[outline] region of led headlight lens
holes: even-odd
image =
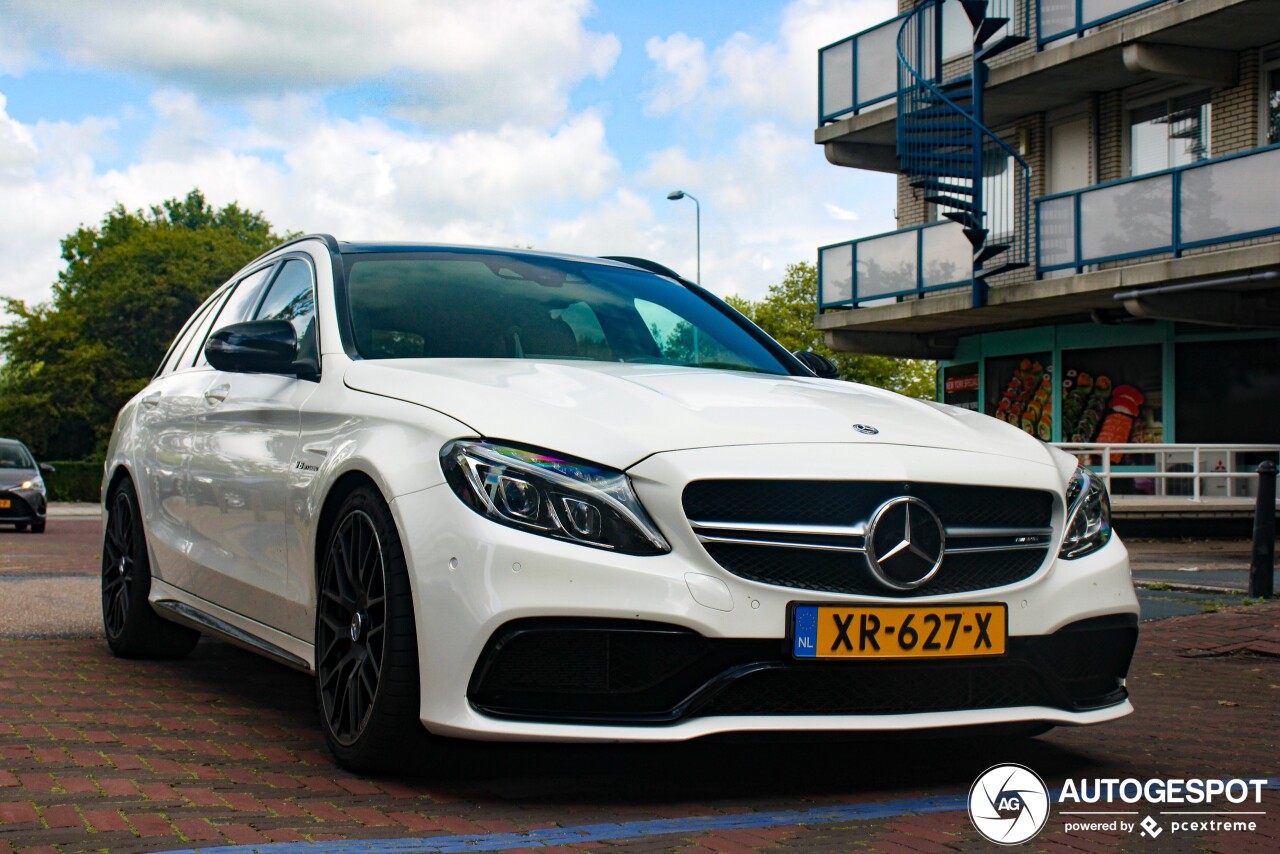
[[[1077,558],[1092,552],[1106,545],[1112,535],[1110,503],[1106,488],[1101,479],[1085,466],[1079,466],[1071,478],[1066,494],[1067,514],[1066,533],[1059,556],[1066,559]]]
[[[41,492],[45,492],[45,485],[41,477],[37,476],[35,478],[22,482],[19,488],[23,490],[33,490]]]
[[[506,525],[550,537],[629,554],[650,555],[669,552],[671,548],[642,507],[627,476],[621,472],[541,451],[490,442],[460,440],[448,443],[441,451],[441,463],[447,481],[461,500],[478,513]]]

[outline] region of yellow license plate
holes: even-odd
[[[8,499],[0,499],[0,509],[9,509],[11,506],[11,501]]]
[[[1006,652],[1007,629],[1007,607],[1002,603],[977,605],[893,606],[858,606],[794,605],[792,620],[792,644],[794,657],[816,659],[863,658],[924,658],[1002,655]]]

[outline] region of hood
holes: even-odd
[[[993,454],[1049,465],[1054,464],[1046,446],[1023,432],[992,418],[947,406],[915,400],[864,385],[830,380],[691,368],[600,362],[536,361],[513,359],[360,360],[348,366],[344,379],[349,388],[430,407],[470,426],[481,436],[537,446],[623,469],[657,452],[730,445],[832,443],[930,447]],[[879,433],[865,436],[854,428],[855,423],[874,427]]]
[[[25,481],[34,479],[37,475],[37,470],[25,468],[0,468],[0,488],[12,488],[18,486]]]

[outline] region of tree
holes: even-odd
[[[829,358],[839,367],[841,378],[892,390],[912,397],[933,399],[935,394],[935,362],[833,352],[827,347],[821,332],[814,327],[817,295],[817,272],[814,264],[803,262],[788,266],[782,282],[771,286],[763,299],[755,302],[732,295],[727,301],[790,350],[811,350]]]
[[[280,241],[262,215],[245,211],[233,203],[215,211],[197,189],[182,199],[171,199],[146,210],[128,211],[120,204],[107,213],[99,227],[80,227],[60,242],[66,269],[60,272],[50,301],[31,306],[21,300],[3,298],[4,308],[16,319],[0,328],[0,435],[22,437],[39,457],[73,459],[103,451],[119,408],[148,382],[173,338],[198,305],[236,270]]]

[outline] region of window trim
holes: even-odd
[[[316,341],[314,355],[316,367],[315,379],[319,379],[322,372],[323,355],[320,302],[320,291],[317,266],[313,257],[308,253],[299,251],[289,253],[275,257],[272,262],[276,267],[275,271],[269,275],[250,315],[250,320],[257,320],[268,296],[289,260],[298,260],[304,262],[310,273],[314,315],[313,320]]]
[[[172,343],[153,378],[170,375],[181,369],[183,359],[190,344],[190,338],[213,306],[224,296],[228,287],[226,283],[220,286],[193,311]]]
[[[1259,48],[1258,134],[1257,140],[1258,146],[1265,146],[1276,143],[1280,143],[1280,135],[1274,140],[1268,140],[1270,109],[1269,98],[1269,77],[1272,72],[1280,72],[1280,43]]]

